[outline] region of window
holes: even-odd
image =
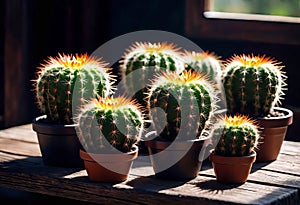
[[[288,0],[271,0],[249,0],[245,1],[241,0],[234,0],[235,6],[230,5],[233,1],[227,0],[186,0],[186,33],[189,37],[200,38],[234,40],[240,40],[260,42],[283,44],[300,44],[300,18],[295,16],[300,14],[299,10],[300,4],[299,0],[294,0],[294,10],[287,13],[281,10],[276,11],[270,7],[264,7],[263,3],[269,2],[276,3],[275,1],[281,2],[285,2]],[[237,5],[242,4],[242,2],[248,6],[242,5],[243,10],[236,10],[239,9]],[[259,2],[264,9],[260,10],[254,8],[259,7]],[[277,8],[285,7],[277,4]],[[252,14],[254,10],[256,14]]]

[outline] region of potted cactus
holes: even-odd
[[[180,75],[175,73],[164,73],[156,78],[152,83],[147,98],[149,115],[154,128],[155,138],[149,140],[145,139],[145,143],[149,151],[151,161],[156,177],[166,179],[182,180],[195,178],[200,170],[202,163],[199,159],[199,155],[204,143],[209,137],[205,131],[209,124],[216,106],[216,95],[214,87],[200,73],[185,70]]]
[[[34,85],[34,89],[38,107],[43,115],[33,120],[32,126],[34,131],[36,131],[44,164],[53,166],[72,167],[82,167],[83,163],[79,156],[79,150],[81,146],[78,140],[75,128],[76,126],[73,119],[74,114],[84,102],[92,97],[109,95],[112,91],[112,84],[114,80],[108,68],[104,68],[107,64],[99,58],[90,56],[86,54],[79,54],[73,55],[59,54],[55,57],[49,57],[39,68]]]
[[[131,100],[123,96],[116,97],[110,96],[112,97],[101,98],[93,100],[82,108],[77,118],[78,124],[78,136],[83,146],[80,152],[80,157],[84,160],[84,164],[89,178],[91,181],[102,182],[119,182],[124,181],[128,178],[128,174],[133,161],[138,156],[138,148],[136,144],[140,139],[144,128],[144,117],[140,107],[134,100]]]
[[[154,77],[155,74],[164,71],[168,72],[169,71],[175,72],[179,74],[184,70],[184,63],[181,57],[180,48],[173,44],[164,42],[160,43],[140,42],[135,42],[124,54],[120,62],[120,73],[122,77],[122,85],[125,91],[129,96],[133,96],[139,103],[145,107],[147,103],[144,101],[148,88],[147,88],[149,84]]]
[[[212,163],[217,180],[224,183],[242,183],[246,182],[250,173],[253,164],[256,159],[256,150],[258,142],[259,137],[259,133],[258,128],[255,121],[251,120],[249,117],[242,115],[236,115],[234,116],[226,116],[222,118],[214,125],[212,141],[216,145],[209,156],[209,158]]]
[[[292,122],[293,118],[293,114],[291,110],[278,106],[280,105],[280,101],[283,97],[286,84],[285,80],[286,78],[285,74],[282,70],[283,66],[277,61],[272,58],[264,56],[247,55],[243,54],[244,55],[235,55],[227,60],[222,79],[226,96],[228,112],[231,114],[241,113],[239,114],[246,114],[257,120],[260,128],[262,129],[261,138],[258,148],[257,155],[257,161],[269,161],[276,160],[278,155],[288,127]]]

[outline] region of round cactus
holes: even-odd
[[[272,112],[273,108],[280,103],[281,96],[283,95],[284,86],[286,85],[284,81],[286,77],[282,71],[282,66],[279,65],[280,63],[267,56],[235,55],[227,61],[222,79],[226,96],[227,106],[229,113],[240,113],[258,117],[267,115]]]
[[[49,57],[41,67],[39,68],[38,75],[35,86],[37,103],[42,113],[46,114],[48,119],[52,122],[62,124],[73,124],[72,104],[80,106],[93,97],[104,96],[111,94],[113,89],[112,85],[114,80],[109,68],[104,68],[107,64],[98,58],[89,56],[87,54],[79,55],[80,54],[72,55],[59,54],[57,57]]]
[[[199,138],[201,134],[202,130],[204,130],[209,122],[213,112],[217,108],[215,107],[216,101],[216,95],[215,88],[199,73],[192,71],[185,71],[179,75],[174,73],[164,73],[153,81],[147,97],[148,107],[150,119],[152,120],[155,130],[160,137],[167,140],[172,141],[176,139],[183,140],[190,140]],[[164,116],[161,115],[161,109],[163,110]]]
[[[213,132],[213,139],[218,139],[218,141],[214,151],[216,155],[229,156],[245,156],[251,154],[257,147],[259,136],[258,128],[255,121],[252,120],[248,117],[244,115],[236,115],[234,116],[225,116],[224,118],[220,119],[218,123],[216,123],[215,128]]]
[[[208,79],[214,82],[219,83],[221,82],[222,69],[220,57],[211,52],[206,51],[206,52],[185,51],[184,56],[184,57],[186,64],[186,70],[188,70],[192,69],[205,75],[207,75]]]
[[[143,132],[144,126],[144,117],[139,105],[134,100],[130,100],[124,96],[116,97],[110,96],[112,97],[101,98],[92,101],[84,106],[77,118],[78,122],[78,136],[85,150],[92,153],[105,153],[115,151],[115,149],[122,152],[127,152],[132,150],[133,145],[139,141]]]
[[[180,55],[179,50],[174,44],[167,44],[166,42],[160,43],[141,42],[137,42],[132,45],[124,55],[120,63],[120,72],[122,76],[123,84],[125,91],[131,96],[138,100],[140,104],[144,105],[146,104],[144,100],[145,96],[144,93],[147,92],[147,86],[153,78],[155,73],[163,71],[172,71],[177,73],[181,73],[184,69],[184,65],[183,60]]]

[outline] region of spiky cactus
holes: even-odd
[[[257,117],[261,116],[265,116],[272,112],[274,107],[280,103],[281,96],[283,95],[284,86],[286,85],[284,81],[286,77],[282,71],[282,67],[279,62],[269,57],[264,56],[244,55],[235,55],[226,62],[225,69],[223,73],[223,83],[225,91],[228,111],[231,113],[238,113],[245,114]]]
[[[213,132],[213,139],[217,139],[218,141],[214,150],[216,155],[229,156],[245,156],[251,154],[257,147],[259,136],[258,128],[255,121],[252,120],[248,117],[244,115],[236,115],[234,116],[226,116],[220,120],[216,123],[215,128]]]
[[[72,112],[76,112],[76,110],[72,110],[72,102],[74,107],[74,108],[79,107],[92,97],[102,96],[103,97],[111,94],[113,89],[112,85],[114,81],[109,69],[104,67],[108,65],[99,58],[93,57],[86,54],[67,55],[63,54],[59,54],[55,57],[49,57],[41,67],[39,68],[38,75],[35,85],[37,103],[42,113],[46,114],[49,120],[54,123],[65,124],[73,124],[73,116]]]
[[[92,101],[84,107],[78,116],[78,136],[85,150],[92,153],[104,153],[116,151],[115,149],[122,152],[127,152],[131,150],[133,146],[139,141],[143,132],[144,124],[144,117],[139,105],[133,100],[123,97],[125,96],[116,97],[110,96],[112,97],[101,98]]]
[[[138,100],[139,104],[146,105],[144,100],[148,85],[153,78],[155,73],[163,71],[170,71],[180,73],[184,70],[184,65],[183,60],[180,55],[179,50],[174,44],[169,44],[165,42],[161,43],[140,42],[136,42],[131,46],[121,59],[120,64],[120,72],[122,76],[123,83],[124,89],[128,94]]]
[[[165,73],[154,80],[151,85],[147,98],[150,119],[152,120],[155,130],[160,137],[167,140],[172,141],[176,139],[181,140],[192,140],[200,137],[202,130],[204,130],[209,122],[213,112],[217,108],[215,107],[216,101],[216,95],[214,87],[199,73],[192,71],[185,71],[179,75],[174,73]]]
[[[185,51],[183,55],[186,63],[186,69],[188,70],[192,69],[205,75],[212,81],[217,83],[221,82],[222,68],[222,63],[219,56],[218,56],[211,52],[206,51],[206,52]]]

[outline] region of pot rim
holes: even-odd
[[[129,152],[125,153],[120,152],[116,153],[89,153],[82,149],[80,149],[80,157],[84,160],[89,161],[93,161],[109,163],[113,163],[123,161],[123,162],[127,161],[131,161],[137,158],[139,149],[137,145],[133,145],[133,150]]]
[[[274,110],[277,111],[281,112],[285,114],[284,116],[274,117],[258,117],[257,120],[258,121],[260,126],[265,127],[282,127],[290,125],[293,123],[293,114],[292,110],[288,109],[289,108],[278,107],[274,107]]]
[[[44,121],[48,118],[47,117],[46,115],[41,115],[41,116],[34,118],[32,122],[32,129],[37,132],[40,133],[52,135],[77,135],[76,130],[75,128],[79,125],[77,124],[58,124],[46,122]]]
[[[225,156],[217,155],[214,153],[214,149],[213,149],[211,150],[210,151],[209,160],[214,163],[216,163],[226,165],[242,164],[246,164],[253,163],[256,159],[257,153],[258,152],[254,151],[249,155],[243,156]]]

